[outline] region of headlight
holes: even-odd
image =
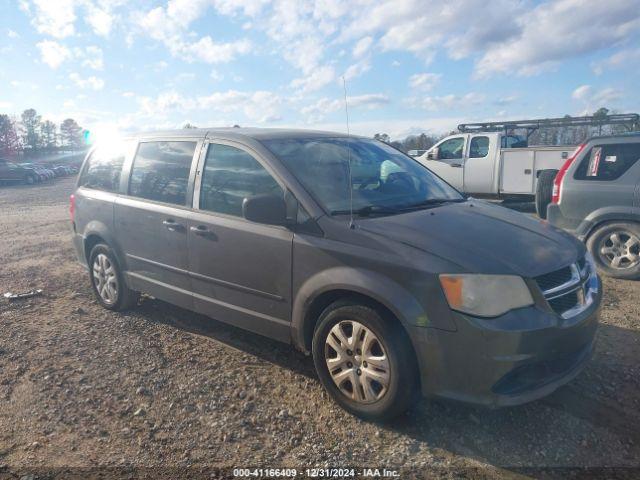
[[[534,301],[527,286],[521,277],[508,275],[458,274],[444,274],[440,276],[440,281],[450,307],[455,310],[477,316],[488,317],[493,317],[501,315],[513,309],[533,305]]]

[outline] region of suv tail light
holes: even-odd
[[[71,218],[71,221],[74,222],[75,218],[75,196],[76,195],[72,194],[70,196],[70,203],[69,210]]]
[[[562,184],[565,175],[572,163],[577,157],[584,148],[585,148],[586,144],[580,144],[572,154],[566,161],[558,172],[554,180],[553,188],[552,193],[552,203],[557,204],[559,203],[560,199]]]

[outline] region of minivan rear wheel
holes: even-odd
[[[610,277],[625,279],[640,279],[640,224],[621,222],[619,223],[610,223],[598,228],[587,240],[587,247],[593,256],[599,270]]]
[[[92,248],[89,259],[89,271],[92,286],[97,299],[102,306],[110,310],[119,311],[123,311],[133,307],[138,303],[139,293],[132,290],[126,285],[123,275],[116,258],[111,248],[105,244],[99,243]]]
[[[340,406],[349,412],[364,419],[381,421],[393,418],[407,410],[418,398],[418,378],[416,362],[410,342],[401,326],[370,306],[348,301],[339,301],[327,307],[320,316],[313,336],[312,349],[314,363],[320,379],[327,391]]]

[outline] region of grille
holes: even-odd
[[[560,315],[565,312],[569,310],[578,304],[579,300],[578,295],[576,291],[572,291],[572,292],[550,300],[548,302],[553,311]]]
[[[550,308],[557,314],[561,316],[575,307],[584,303],[584,296],[577,292],[583,288],[582,283],[587,281],[588,275],[582,278],[582,273],[586,271],[585,267],[587,266],[586,260],[583,256],[573,265],[536,277],[535,280],[540,288],[548,303]]]
[[[572,277],[572,273],[570,267],[566,267],[559,270],[554,271],[537,277],[535,279],[538,284],[540,288],[543,292],[551,289],[561,285],[570,281]]]

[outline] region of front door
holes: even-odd
[[[197,177],[194,198],[194,210],[189,223],[189,259],[196,310],[219,320],[271,337],[286,341],[290,339],[292,245],[293,233],[286,227],[257,224],[245,220],[242,215],[242,203],[244,198],[259,194],[275,193],[284,195],[284,190],[254,152],[239,144],[225,141],[220,143],[210,143],[203,151]]]
[[[438,145],[438,154],[437,158],[426,162],[425,166],[442,178],[455,188],[461,190],[463,189],[464,167],[465,136],[462,135],[448,138]]]
[[[139,144],[131,169],[126,195],[119,196],[116,200],[114,216],[117,237],[127,262],[126,274],[132,288],[141,290],[163,300],[188,308],[192,308],[191,284],[188,269],[187,237],[190,194],[188,196],[192,168],[197,144],[197,140],[181,141],[146,141]]]

